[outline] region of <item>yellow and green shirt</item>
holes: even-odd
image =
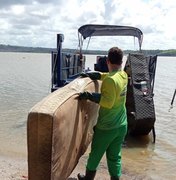
[[[118,128],[122,126],[127,124],[127,120],[126,109],[125,105],[126,101],[127,84],[128,80],[127,74],[124,71],[120,70],[119,71],[115,71],[108,73],[101,73],[102,86],[101,87],[101,98],[99,103],[100,105],[99,114],[97,123],[96,127],[103,130],[108,130]]]

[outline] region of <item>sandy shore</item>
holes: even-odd
[[[0,156],[0,180],[24,180],[28,179],[27,174],[27,160],[23,157],[24,158],[14,157]]]
[[[4,156],[0,156],[0,180],[26,180],[28,179],[27,160],[25,157],[14,157]],[[86,160],[87,158],[87,154],[86,154],[84,155],[83,155],[78,164],[68,179],[69,180],[77,180],[77,174],[80,173],[84,173],[85,169]],[[110,179],[108,173],[106,163],[106,161],[104,157],[101,162],[98,170],[96,176],[95,180],[108,180]],[[121,180],[150,180],[150,178],[145,177],[141,175],[137,175],[126,170],[125,167],[123,167]]]

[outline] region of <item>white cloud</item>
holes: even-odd
[[[76,48],[78,43],[77,33],[77,29],[82,25],[91,23],[96,24],[104,24],[125,25],[138,27],[142,30],[144,34],[143,49],[167,49],[176,47],[176,37],[174,19],[176,16],[176,5],[175,0],[162,0],[164,1],[156,0],[111,0],[113,1],[105,0],[66,0],[68,1],[61,0],[17,0],[19,1],[11,0],[0,0],[0,35],[1,37],[0,44],[9,44],[27,46],[56,47],[56,33],[64,33],[65,39],[63,46],[70,48]],[[116,38],[113,40],[109,37],[109,41],[105,40],[99,41],[95,40],[90,47],[104,48],[108,48],[116,43],[120,44],[125,49],[134,48],[133,37],[127,40],[125,39]]]
[[[24,7],[24,6],[19,5],[15,5],[11,7],[12,14],[13,13],[15,14],[13,15],[18,15],[23,14],[25,10]]]

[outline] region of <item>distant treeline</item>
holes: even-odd
[[[52,53],[50,52],[57,49],[48,48],[36,47],[30,47],[18,46],[6,45],[0,44],[0,52],[24,52],[39,53]]]
[[[51,51],[56,51],[56,48],[52,48],[34,47],[30,47],[18,46],[6,45],[0,44],[0,52],[20,52],[43,53],[51,53]],[[156,49],[158,50],[142,50],[142,52],[146,55],[150,55],[167,56],[176,56],[176,49],[162,50]],[[84,51],[83,49],[82,53],[85,54],[95,54],[106,55],[107,53],[107,51],[95,50],[88,50]],[[68,49],[64,48],[66,49],[61,50],[66,53],[73,53],[78,52],[78,50],[72,49]],[[139,51],[125,50],[124,49],[124,54],[128,54],[133,52],[137,52]]]

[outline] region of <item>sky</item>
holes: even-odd
[[[175,0],[0,0],[0,44],[11,45],[34,47],[39,47],[56,48],[56,38],[58,33],[64,34],[63,48],[78,48],[78,28],[85,24],[98,24],[121,25],[133,26],[141,29],[144,35],[142,49],[176,49],[176,20],[175,22],[176,14],[176,5]],[[122,38],[118,37],[98,38],[100,37],[91,39],[89,49],[99,49],[105,50],[113,46],[117,46],[123,49],[138,49],[138,41],[132,37],[128,37]],[[84,44],[86,49],[86,41]]]

